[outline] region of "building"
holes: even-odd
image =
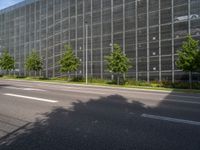
[[[130,59],[134,67],[129,72],[127,76],[132,79],[152,81],[153,80],[184,81],[188,80],[189,75],[177,69],[175,63],[177,57],[176,53],[186,36],[189,34],[200,40],[200,0],[25,0],[25,1],[0,11],[0,46],[8,49],[15,59],[17,71],[12,73],[23,75],[27,74],[24,68],[24,62],[28,54],[34,49],[38,51],[44,60],[44,69],[40,74],[50,77],[59,76],[63,76],[59,72],[59,68],[58,61],[63,54],[63,44],[70,44],[74,50],[76,55],[80,58],[82,65],[79,71],[73,74],[84,76],[85,69],[86,21],[89,27],[88,38],[88,72],[90,76],[105,78],[110,78],[110,74],[106,69],[106,65],[104,59],[112,50],[112,44],[116,43],[120,44],[124,51]],[[194,74],[194,80],[199,74]]]

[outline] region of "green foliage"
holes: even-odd
[[[90,79],[89,77],[89,83],[93,83],[102,84],[106,84],[110,81],[109,80],[98,78],[91,77]]]
[[[131,65],[129,60],[126,55],[122,52],[120,45],[116,44],[115,43],[113,47],[114,51],[110,54],[111,55],[106,57],[107,63],[107,67],[110,72],[113,73],[117,74],[117,84],[119,84],[119,75],[125,73],[127,73],[129,69],[130,67],[131,69]]]
[[[111,55],[106,57],[107,61],[108,62],[107,67],[110,72],[117,73],[121,73],[119,74],[125,73],[127,72],[129,68],[131,68],[130,62],[126,55],[124,54],[123,53],[120,46],[118,44],[114,44],[114,51],[110,54]]]
[[[168,82],[162,82],[161,85],[161,87],[168,88],[183,89],[190,89],[191,87],[190,83],[186,82],[174,82],[176,83]],[[193,89],[200,89],[200,83],[196,82],[193,82],[192,85]]]
[[[84,82],[85,79],[83,77],[79,76],[75,77],[74,76],[71,80],[71,82]]]
[[[63,56],[59,62],[59,63],[61,66],[60,71],[64,73],[66,72],[69,75],[70,72],[77,71],[78,67],[80,66],[80,62],[78,58],[75,56],[71,47],[67,45],[64,46],[66,47],[64,47],[66,51]]]
[[[186,40],[182,45],[182,46],[181,50],[178,51],[178,60],[176,62],[177,67],[182,70],[188,72],[194,72],[198,70],[199,65],[200,66],[199,62],[200,64],[199,57],[200,59],[199,45],[199,41],[195,40],[190,36],[188,36]]]
[[[136,86],[140,87],[155,88],[168,88],[183,89],[189,89],[190,87],[190,83],[186,82],[177,82],[173,83],[169,81],[161,81],[163,82],[154,81],[149,82],[143,81],[129,80],[131,79],[127,80],[126,79],[125,87],[126,85],[129,86]],[[196,82],[193,82],[195,83],[192,83],[192,87],[195,89],[200,89],[200,83]]]
[[[197,72],[199,72],[200,74],[200,50],[198,51],[197,60]]]
[[[144,81],[143,81],[129,80],[131,79],[127,80],[126,79],[125,85],[129,85],[140,86],[151,86],[151,83]],[[155,84],[155,83],[154,82],[154,84]]]
[[[36,51],[32,51],[31,53],[27,58],[25,64],[26,70],[31,71],[40,71],[42,68],[42,60],[39,55]]]
[[[9,71],[15,69],[15,63],[14,58],[9,54],[10,53],[6,50],[5,49],[0,58],[0,68],[3,70]]]

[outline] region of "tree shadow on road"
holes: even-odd
[[[43,114],[44,118],[43,120],[39,120],[25,128],[19,133],[14,133],[9,137],[0,139],[0,149],[3,150],[113,150],[160,150],[174,149],[176,148],[185,150],[188,138],[183,138],[180,130],[176,131],[178,127],[172,124],[167,128],[161,123],[154,121],[150,121],[147,119],[141,118],[141,113],[145,113],[151,111],[152,108],[148,107],[141,103],[136,101],[129,101],[121,95],[113,95],[105,97],[101,97],[98,99],[91,99],[86,102],[80,101],[74,102],[70,108],[60,107],[55,108],[52,112]],[[176,142],[176,138],[182,139],[181,143]],[[173,133],[177,133],[177,137],[173,137]],[[175,148],[171,146],[175,144]],[[194,148],[198,148],[196,144]],[[198,136],[198,133],[193,136]]]
[[[0,84],[0,89],[3,88],[11,86],[12,85],[6,84]]]

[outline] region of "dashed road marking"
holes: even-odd
[[[58,101],[57,100],[53,100],[41,98],[27,96],[14,94],[8,93],[3,94],[6,96],[8,96],[15,97],[27,99],[38,101],[46,102],[53,103],[57,103]]]
[[[38,91],[45,92],[47,90],[39,89],[31,88],[27,88],[13,87],[6,87],[4,88],[11,89],[19,90],[30,91]]]
[[[176,123],[180,123],[193,125],[200,126],[200,122],[188,120],[174,118],[162,116],[152,115],[146,114],[142,114],[141,117],[153,119],[167,121]]]

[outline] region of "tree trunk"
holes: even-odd
[[[111,77],[112,83],[114,80],[114,76],[112,72]]]
[[[68,71],[68,83],[70,80],[70,73]]]
[[[126,74],[124,72],[123,74],[123,84],[125,84],[126,78]]]
[[[117,85],[121,84],[120,83],[120,78],[118,73],[117,75]]]
[[[192,72],[190,70],[189,75],[189,79],[190,89],[192,89]]]
[[[6,75],[10,75],[8,70],[6,70]]]

